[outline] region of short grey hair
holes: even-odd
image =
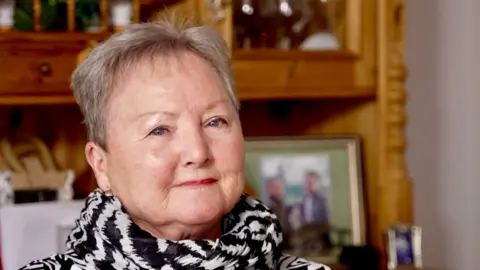
[[[179,23],[166,20],[157,21],[130,25],[124,30],[113,35],[92,50],[85,60],[80,64],[72,74],[71,85],[76,100],[84,116],[88,139],[107,151],[107,141],[106,126],[108,122],[106,117],[109,98],[112,91],[116,86],[123,74],[142,59],[153,59],[164,56],[166,62],[170,56],[186,52],[191,52],[208,62],[221,79],[235,108],[239,110],[239,102],[236,96],[232,72],[230,68],[229,53],[225,40],[212,29],[205,26],[189,26],[185,23]]]

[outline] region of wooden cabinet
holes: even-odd
[[[0,104],[7,105],[46,104],[65,104],[74,103],[70,86],[70,76],[77,65],[77,56],[87,45],[90,40],[99,40],[104,38],[108,35],[102,34],[53,33],[34,33],[9,32],[0,34]]]
[[[67,46],[49,46],[52,45],[39,42],[32,46],[19,44],[15,46],[10,46],[6,43],[0,44],[0,59],[2,59],[2,64],[0,67],[0,94],[5,95],[52,94],[69,94],[69,76],[76,66],[75,56],[81,49],[77,46],[76,50]]]
[[[238,47],[240,35],[235,19],[236,1],[185,0],[181,1],[170,1],[169,10],[215,28],[225,39],[231,49],[232,63],[238,94],[243,103],[241,114],[245,136],[306,135],[355,133],[362,138],[365,202],[369,243],[384,251],[382,233],[387,227],[397,222],[412,222],[412,197],[411,182],[407,173],[404,152],[407,143],[404,133],[406,121],[404,106],[406,99],[404,84],[406,73],[404,62],[404,0],[338,0],[326,1],[337,4],[334,14],[335,24],[329,28],[334,33],[339,45],[338,49],[305,51],[267,47],[259,48]],[[109,33],[91,34],[70,32],[66,33],[0,33],[0,106],[0,116],[8,115],[9,106],[57,104],[56,108],[30,107],[25,109],[31,120],[27,130],[32,133],[41,129],[30,123],[50,121],[50,130],[41,135],[47,137],[63,165],[74,167],[79,175],[84,173],[87,167],[83,159],[84,136],[77,136],[83,132],[80,115],[74,106],[68,83],[79,53],[87,47],[89,42],[104,39]],[[150,4],[156,1],[142,1]]]

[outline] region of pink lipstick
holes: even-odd
[[[189,180],[181,183],[177,186],[188,187],[196,187],[205,186],[213,184],[217,182],[217,179],[211,178],[207,178],[205,179],[193,180]]]

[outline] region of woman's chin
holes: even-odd
[[[199,201],[195,203],[185,204],[181,207],[177,208],[175,219],[182,223],[186,224],[195,225],[199,225],[208,224],[220,220],[225,213],[224,209],[220,203],[215,204],[211,201],[201,202]]]
[[[168,206],[171,216],[180,222],[194,225],[195,224],[209,223],[210,222],[219,219],[230,210],[231,206],[235,204],[236,196],[231,196],[231,192],[225,192],[221,190],[219,184],[202,190],[192,189],[180,190],[183,191],[173,195],[174,201],[170,201]]]

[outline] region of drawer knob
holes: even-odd
[[[49,64],[47,63],[41,63],[39,66],[39,70],[42,75],[47,76],[51,75],[51,68]]]

